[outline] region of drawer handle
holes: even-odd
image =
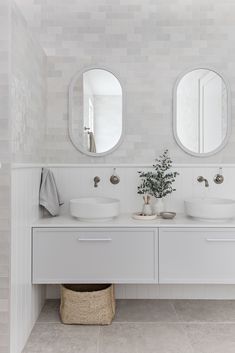
[[[113,240],[110,238],[78,238],[78,241],[85,242],[109,242]]]
[[[226,238],[228,239],[224,238],[226,239],[218,238],[207,238],[206,240],[209,242],[235,242],[235,239],[231,238],[233,239]]]

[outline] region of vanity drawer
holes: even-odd
[[[235,229],[208,228],[198,229],[187,228],[177,229],[168,228],[159,231],[159,283],[231,283],[235,283]]]
[[[33,283],[65,283],[88,282],[136,283],[154,283],[157,279],[158,270],[154,255],[158,253],[156,248],[158,244],[154,230],[118,229],[120,230],[106,229],[78,229],[70,228],[66,229],[56,228],[33,228],[33,255],[32,259],[33,263],[32,279]]]

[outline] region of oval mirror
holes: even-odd
[[[93,68],[76,75],[72,81],[69,90],[69,134],[72,142],[76,148],[87,155],[96,156],[104,155],[114,150],[121,142],[123,126],[123,109],[122,88],[118,79],[111,72],[104,69],[99,69]]]
[[[209,156],[219,151],[224,147],[228,140],[230,129],[230,92],[229,87],[222,76],[213,70],[207,69],[194,69],[181,76],[176,83],[174,93],[174,134],[177,142],[183,150],[192,155],[197,156]]]

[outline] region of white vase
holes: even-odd
[[[145,215],[149,216],[153,214],[152,210],[152,206],[151,208],[150,204],[143,204],[142,213]]]
[[[163,198],[157,198],[156,201],[153,206],[154,212],[155,214],[160,215],[160,213],[164,211],[164,203]]]

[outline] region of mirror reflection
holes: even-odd
[[[118,79],[110,72],[103,69],[92,69],[85,72],[81,75],[75,78],[70,87],[70,137],[77,148],[84,153],[91,155],[105,154],[113,149],[119,143],[122,133],[122,89]]]
[[[176,139],[182,148],[188,152],[195,155],[212,154],[219,150],[226,138],[228,130],[228,94],[226,85],[222,77],[214,71],[206,69],[196,69],[184,75],[178,83],[175,94],[175,129]]]

